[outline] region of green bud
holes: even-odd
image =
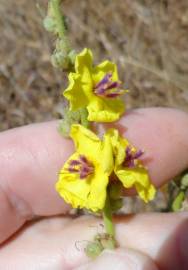
[[[100,254],[104,249],[101,243],[99,242],[101,241],[96,240],[93,242],[89,242],[86,248],[85,247],[85,252],[87,256],[93,259],[94,259],[100,255]]]
[[[60,52],[55,50],[52,56],[51,57],[51,61],[53,66],[57,68],[68,69],[69,65],[69,60],[65,54],[64,56],[64,53],[60,51]]]
[[[182,206],[182,204],[185,198],[185,193],[182,191],[180,191],[176,197],[172,204],[172,210],[175,212],[180,210]]]
[[[56,51],[60,51],[64,52],[64,54],[68,55],[67,47],[64,40],[60,39],[59,38],[56,42]]]
[[[61,120],[61,121],[58,128],[59,133],[64,137],[68,138],[70,133],[70,124],[65,120]]]
[[[73,123],[80,123],[81,119],[80,112],[79,110],[75,111],[72,111],[68,109],[65,114],[66,116],[69,120],[70,123],[71,121],[71,125]]]
[[[87,118],[88,118],[88,112],[86,108],[82,108],[79,110],[81,119],[81,123],[84,127],[89,128],[89,122]]]
[[[69,109],[65,108],[63,113],[63,117],[64,119],[60,122],[58,130],[59,130],[60,134],[64,136],[65,137],[69,137],[71,125],[75,123],[80,123],[81,119],[80,113],[79,109],[78,111],[70,111]]]
[[[181,180],[181,188],[186,189],[188,188],[188,173],[184,175]]]
[[[69,58],[72,65],[74,66],[75,62],[76,55],[76,51],[75,50],[71,50],[68,55]]]
[[[57,26],[55,21],[52,17],[46,16],[44,20],[43,21],[44,28],[48,31],[53,33],[56,34],[57,34]]]

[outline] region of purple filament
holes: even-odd
[[[69,163],[68,171],[71,173],[78,173],[81,180],[86,178],[94,172],[94,168],[92,164],[87,159],[84,155],[80,155],[78,159],[76,160],[71,160]]]
[[[120,90],[121,82],[117,81],[112,81],[112,73],[107,73],[102,79],[99,83],[98,82],[94,88],[94,93],[99,96],[102,97],[111,98],[115,98],[123,94],[124,94],[125,91],[121,89]]]
[[[127,167],[131,168],[135,167],[135,161],[140,158],[143,154],[144,152],[141,150],[136,151],[138,152],[132,153],[132,152],[130,147],[127,147],[126,150],[126,155],[125,159],[123,163],[124,166]]]

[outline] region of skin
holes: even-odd
[[[35,124],[3,132],[0,135],[0,244],[0,269],[9,270],[7,269],[24,270],[73,269],[80,270],[91,269],[158,270],[188,269],[188,259],[187,255],[188,243],[188,213],[169,214],[155,213],[122,216],[114,219],[116,226],[116,237],[120,247],[113,251],[105,251],[94,261],[89,260],[84,253],[84,248],[87,241],[92,240],[95,234],[101,230],[101,219],[91,216],[76,217],[68,214],[70,207],[58,195],[54,189],[54,185],[57,179],[57,173],[74,149],[71,141],[63,138],[57,132],[58,122],[47,122],[49,123]],[[115,125],[120,131],[135,146],[146,151],[142,161],[148,168],[153,183],[158,187],[166,183],[173,177],[188,167],[188,114],[174,109],[154,108],[132,110]],[[101,126],[101,130],[110,126],[109,124]]]

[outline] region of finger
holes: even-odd
[[[55,190],[54,185],[57,179],[59,170],[71,153],[73,149],[72,142],[63,138],[59,135],[57,130],[58,126],[58,122],[48,122],[50,123],[37,124],[15,129],[1,133],[0,136],[0,170],[1,174],[0,179],[0,243],[6,239],[20,227],[26,220],[31,218],[35,215],[53,215],[66,212],[70,208],[58,195]]]
[[[52,218],[39,221],[34,223],[30,226],[26,227],[17,237],[10,241],[0,249],[0,268],[5,270],[10,269],[26,269],[31,270],[52,269],[57,270],[62,269],[69,270],[84,265],[91,262],[85,254],[84,249],[94,238],[97,233],[102,233],[101,225],[101,220],[90,216],[85,216],[77,219],[67,218]],[[180,214],[142,214],[116,218],[116,236],[119,246],[123,248],[135,250],[151,258],[160,269],[171,270],[175,270],[179,269],[184,270],[188,269],[188,260],[187,253],[188,239],[187,235],[188,227],[188,213]]]
[[[105,250],[97,259],[92,262],[86,264],[75,269],[76,270],[103,270],[105,269],[112,270],[158,270],[157,266],[154,263],[149,257],[141,253],[134,250],[124,248],[120,248],[116,250]]]
[[[144,164],[148,167],[151,178],[153,182],[156,186],[161,186],[184,169],[188,168],[188,114],[178,110],[167,108],[149,108],[147,109],[140,109],[128,112],[125,117],[120,119],[115,125],[128,140],[137,148],[144,150],[143,160]]]
[[[26,127],[14,129],[0,134],[0,169],[1,173],[0,182],[0,218],[0,242],[6,239],[22,225],[26,219],[30,218],[34,215],[53,215],[66,212],[68,207],[58,195],[54,188],[58,172],[67,158],[69,157],[73,150],[72,142],[61,137],[57,132],[58,122],[48,123],[31,125]],[[133,144],[146,150],[147,165],[152,178],[156,185],[164,183],[167,179],[183,169],[187,165],[188,155],[188,143],[187,139],[188,135],[188,129],[184,128],[188,125],[188,118],[187,114],[175,110],[165,109],[146,109],[133,111],[120,121],[121,127],[126,127],[126,134]],[[160,129],[160,124],[164,127]]]
[[[146,254],[152,258],[156,263],[159,267],[159,269],[172,270],[181,269],[183,270],[188,269],[188,260],[187,253],[188,239],[187,235],[188,229],[188,213],[172,214],[151,214],[149,215],[145,214],[136,216],[132,219],[124,219],[124,223],[119,223],[116,228],[117,232],[117,240],[120,241],[121,245],[125,247],[127,246],[131,248],[135,249]]]

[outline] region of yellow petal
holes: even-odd
[[[147,203],[149,201],[154,199],[156,192],[156,190],[154,186],[150,183],[148,187],[146,188],[142,188],[144,187],[139,184],[135,184],[135,186],[140,198],[142,199]]]
[[[104,135],[104,139],[102,143],[101,150],[101,159],[99,160],[102,167],[105,173],[106,172],[109,176],[112,172],[114,167],[114,164],[113,151],[110,137],[106,134]]]
[[[65,90],[63,93],[64,97],[70,101],[70,109],[72,110],[76,110],[82,107],[86,107],[88,100],[85,94],[84,93],[80,75],[75,73],[70,73],[69,76],[69,85]]]
[[[87,97],[88,101],[87,103],[89,103],[91,98],[95,97],[95,96],[93,92],[93,83],[90,70],[85,66],[84,68],[83,66],[82,73],[80,73],[81,79],[82,90],[85,96]],[[77,99],[79,99],[79,95],[76,95]]]
[[[98,137],[93,132],[86,128],[81,125],[75,124],[73,126],[72,124],[70,135],[74,142],[76,148],[78,152],[85,155],[90,157],[92,160],[100,158],[101,145],[102,143]]]
[[[116,166],[118,166],[123,163],[124,159],[125,161],[126,149],[128,145],[129,147],[129,142],[124,138],[120,136],[119,137],[119,133],[117,129],[109,129],[107,132],[107,134],[110,138],[113,149],[114,159],[115,157],[115,162]]]
[[[83,73],[83,68],[88,67],[86,68],[90,69],[92,68],[93,58],[92,51],[89,49],[85,48],[81,53],[76,56],[75,65],[75,69],[77,73]]]
[[[81,207],[85,206],[84,202],[85,202],[90,191],[90,186],[88,182],[89,181],[84,181],[80,179],[79,174],[74,173],[70,173],[68,170],[70,160],[77,160],[79,156],[79,154],[78,153],[74,153],[66,162],[63,167],[59,174],[59,178],[58,181],[55,186],[57,191],[60,194],[61,198],[62,196],[66,202],[71,204],[73,208]]]
[[[59,175],[59,179],[56,185],[56,189],[62,198],[63,197],[66,202],[72,205],[73,208],[86,208],[91,210],[95,212],[96,211],[103,209],[106,197],[106,190],[108,182],[108,176],[103,170],[99,163],[94,163],[95,170],[94,174],[89,176],[85,179],[80,179],[79,174],[73,173],[69,173],[66,168],[68,168],[69,160],[76,159],[79,154],[75,152],[65,164]]]
[[[88,182],[89,181],[81,180],[80,179],[76,174],[72,173],[67,174],[63,173],[63,169],[60,173],[60,176],[58,181],[56,184],[56,189],[62,198],[63,197],[66,202],[72,205],[73,208],[82,208],[86,207],[87,199],[88,196],[90,191],[90,186]]]
[[[125,188],[130,188],[135,186],[140,197],[146,201],[153,199],[155,194],[155,189],[153,185],[151,183],[148,174],[147,170],[143,167],[139,166],[140,167],[132,168],[122,168],[124,167],[116,168],[116,169],[115,173],[119,179],[122,183]]]
[[[76,56],[75,67],[76,73],[70,73],[69,76],[69,86],[65,90],[63,94],[70,102],[70,109],[72,110],[76,110],[80,108],[86,107],[89,101],[88,98],[91,98],[93,94],[93,83],[91,75],[92,63],[93,60],[91,51],[87,49],[84,49],[81,53]]]
[[[106,191],[109,179],[109,177],[107,173],[104,173],[103,169],[102,169],[101,165],[98,164],[97,168],[96,169],[96,173],[91,183],[91,188],[90,193],[88,197],[88,205],[86,206],[89,210],[90,209],[95,212],[104,208],[104,206],[106,198]]]
[[[112,100],[106,98],[102,98],[96,97],[91,100],[87,107],[88,111],[88,119],[89,121],[104,122],[112,122],[118,120],[123,113],[125,109],[125,107],[123,101],[117,98]]]
[[[95,85],[96,84],[108,73],[111,72],[112,74],[112,81],[118,81],[118,75],[116,63],[115,65],[114,63],[107,60],[103,62],[94,68],[93,67],[92,73],[92,77]]]

